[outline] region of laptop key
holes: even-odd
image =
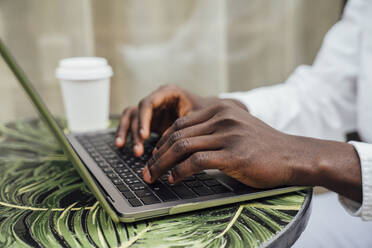
[[[80,142],[87,151],[90,152],[88,151],[89,149],[94,150],[93,146],[92,145],[88,143],[84,143]]]
[[[135,178],[134,174],[133,174],[129,172],[130,173],[122,173],[121,172],[120,177],[124,179],[131,178]]]
[[[190,182],[185,182],[186,185],[193,188],[196,187],[200,187],[204,185],[200,182],[198,181],[188,181]]]
[[[106,160],[107,158],[107,160],[111,165],[112,163],[108,160],[113,159],[117,158],[115,156],[115,155],[106,155],[108,156],[103,156]]]
[[[103,154],[111,152],[109,149],[110,148],[104,147],[97,147],[97,150],[101,153]]]
[[[147,189],[143,189],[145,190],[138,190],[133,192],[140,198],[146,197],[149,196],[153,196],[153,195],[151,191]]]
[[[140,183],[135,183],[137,184],[133,184],[129,186],[133,191],[140,190],[142,190],[146,188],[144,184]]]
[[[118,191],[122,192],[129,191],[129,188],[124,184],[119,184],[115,186],[120,190]]]
[[[124,191],[123,193],[122,191],[123,196],[127,199],[131,199],[136,197],[135,196],[132,192],[128,191]]]
[[[119,150],[119,154],[118,154],[120,158],[125,160],[126,159],[130,156],[129,155],[121,152]]]
[[[95,152],[95,150],[92,146],[89,148],[87,148],[88,153],[90,153],[90,154]],[[86,146],[85,145],[85,147],[86,147]]]
[[[112,164],[113,169],[114,168],[124,168],[124,164],[120,162],[116,162],[118,163]]]
[[[93,159],[93,160],[98,161],[102,161],[100,156],[98,155],[94,155],[90,154]]]
[[[204,171],[200,171],[200,172],[193,174],[195,175],[199,175],[206,174],[206,172]]]
[[[115,165],[120,162],[119,161],[119,160],[115,158],[112,158],[107,160],[110,165]]]
[[[183,179],[184,182],[195,181],[195,177],[194,176],[190,176],[190,177]]]
[[[159,203],[161,202],[158,198],[153,195],[151,196],[149,196],[141,198],[141,200],[145,205],[149,205]]]
[[[132,161],[131,163],[130,161],[129,166],[132,170],[136,170],[138,167],[139,166],[135,165]]]
[[[143,180],[143,176],[142,172],[136,175],[138,176],[138,177]]]
[[[227,193],[231,191],[227,188],[221,185],[216,185],[218,186],[214,186],[210,187],[216,194],[225,193]]]
[[[95,156],[97,157],[93,157],[94,159],[97,163],[97,164],[102,163],[104,163],[104,161],[101,157]]]
[[[137,168],[145,166],[143,165],[145,164],[141,161],[142,162],[137,161],[138,162],[134,162],[134,164]]]
[[[163,185],[164,184],[169,187],[174,185],[175,184],[171,184],[167,179],[167,181],[163,181]]]
[[[115,171],[120,174],[125,173],[129,173],[130,172],[129,169],[125,168],[114,168]]]
[[[198,175],[195,176],[195,177],[200,180],[204,181],[205,180],[211,179],[211,176],[205,173],[202,174]]]
[[[112,172],[105,174],[111,179],[118,178],[116,174]]]
[[[161,200],[165,202],[170,201],[176,200],[178,199],[176,195],[172,192],[165,186],[161,183],[159,182],[154,185],[149,185],[149,186],[156,194]]]
[[[129,185],[136,184],[137,183],[141,183],[141,181],[136,178],[130,179],[132,178],[126,178],[128,179],[124,179],[124,182]]]
[[[198,196],[189,189],[182,185],[173,185],[171,186],[170,186],[172,191],[176,193],[181,199],[188,199],[197,197]]]
[[[131,160],[128,158],[123,161],[128,165],[132,164],[131,163]]]
[[[108,160],[112,159],[116,159],[116,155],[113,153],[110,153],[103,155],[104,158]]]
[[[212,186],[221,185],[217,180],[213,179],[210,179],[202,182],[208,186]]]
[[[116,185],[123,183],[122,182],[118,177],[117,179],[113,179],[112,182]]]
[[[149,154],[145,154],[139,158],[144,162],[146,162],[150,159],[151,155]]]
[[[169,175],[167,174],[165,174],[161,176],[160,179],[162,181],[168,181],[168,179]]]
[[[102,167],[106,167],[107,166],[106,162],[102,161],[96,161],[98,166],[102,168]]]
[[[214,192],[208,188],[206,187],[197,187],[192,189],[200,196],[205,196],[214,194]]]
[[[132,199],[127,200],[129,201],[129,202],[132,206],[133,207],[138,207],[143,205],[138,199],[134,198]]]

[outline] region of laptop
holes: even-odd
[[[0,53],[40,114],[62,147],[64,152],[80,175],[83,180],[110,216],[116,222],[132,222],[156,217],[176,214],[254,199],[305,189],[307,187],[284,187],[260,190],[249,187],[226,175],[217,170],[207,170],[194,175],[175,185],[169,183],[166,175],[150,185],[145,183],[142,178],[142,170],[151,155],[152,150],[159,137],[153,133],[144,145],[145,149],[144,155],[138,158],[133,155],[129,139],[124,148],[118,149],[115,145],[115,130],[111,129],[96,132],[74,133],[64,133],[38,94],[30,81],[0,39]]]

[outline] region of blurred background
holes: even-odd
[[[58,81],[55,77],[55,69],[60,59],[73,56],[101,56],[107,58],[114,71],[111,87],[111,113],[120,113],[124,107],[133,104],[160,85],[166,83],[174,83],[202,95],[214,95],[225,91],[248,90],[260,86],[283,82],[298,64],[311,64],[326,32],[340,17],[344,2],[340,0],[280,0],[248,0],[177,0],[153,0],[149,1],[121,0],[104,1],[92,0],[54,0],[0,0],[0,35],[31,79],[54,114],[62,115],[64,110]],[[21,101],[24,97],[4,62],[0,60],[0,122],[5,122],[20,117],[29,117],[32,111],[29,103]]]

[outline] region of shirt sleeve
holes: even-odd
[[[255,89],[247,92],[237,92],[220,94],[220,98],[231,98],[241,101],[248,109],[250,113],[277,129],[288,133],[325,139],[344,140],[345,133],[356,129],[356,85],[358,69],[358,56],[360,29],[358,17],[361,10],[360,1],[349,1],[342,18],[326,35],[321,48],[312,66],[303,65],[298,67],[292,75],[283,84]]]
[[[361,165],[362,179],[362,183],[363,199],[362,204],[351,200],[342,196],[339,196],[339,200],[347,211],[352,215],[361,217],[364,220],[372,220],[372,144],[370,144],[359,142],[355,142],[350,142],[354,147],[358,153]]]

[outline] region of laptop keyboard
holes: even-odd
[[[159,203],[179,200],[230,192],[230,190],[205,172],[201,172],[192,176],[177,184],[170,184],[168,181],[168,175],[164,175],[152,184],[146,184],[143,180],[142,171],[148,159],[150,159],[152,151],[157,141],[156,136],[151,136],[144,144],[145,151],[144,155],[138,158],[133,155],[132,148],[129,140],[124,148],[119,149],[114,145],[115,133],[102,133],[104,134],[84,135],[80,135],[76,137],[79,142],[111,181],[128,201],[132,207],[137,207]]]

